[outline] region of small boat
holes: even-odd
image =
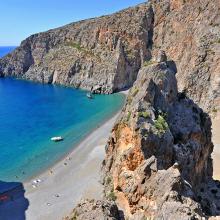
[[[52,141],[56,142],[61,141],[64,139],[60,136],[58,137],[52,137],[51,140]]]
[[[87,98],[92,99],[93,99],[93,97],[91,93],[87,93],[86,97],[87,95]]]

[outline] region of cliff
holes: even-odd
[[[211,121],[208,115],[201,110],[196,104],[183,93],[178,92],[174,64],[170,61],[168,62],[157,62],[151,63],[144,67],[140,70],[136,81],[128,96],[126,104],[122,112],[121,117],[113,129],[112,134],[106,147],[106,158],[103,164],[105,192],[106,197],[111,199],[113,194],[120,208],[124,211],[126,217],[130,219],[142,219],[146,218],[161,219],[200,219],[206,216],[220,214],[220,210],[217,209],[219,201],[219,197],[214,197],[210,195],[210,190],[215,190],[219,194],[218,190],[219,185],[212,180],[212,163],[211,154],[213,149],[213,145],[211,141]]]
[[[103,174],[104,196],[103,201],[94,201],[88,200],[78,205],[67,219],[75,218],[76,219],[115,219],[119,220],[124,219],[134,220],[153,219],[167,219],[171,220],[182,219],[207,219],[212,216],[220,215],[220,182],[212,180],[212,176],[213,172],[211,154],[213,150],[213,145],[211,139],[211,121],[209,116],[183,92],[178,91],[176,76],[176,67],[175,62],[166,60],[166,54],[162,51],[157,58],[140,69],[137,79],[129,93],[124,107],[121,114],[112,131],[112,133],[106,146],[106,157],[103,163],[102,170]]]
[[[217,0],[212,1],[206,0],[152,0],[154,15],[154,21],[153,48],[152,55],[160,49],[166,51],[168,58],[175,61],[178,71],[176,75],[180,91],[185,90],[189,96],[191,98],[204,109],[214,113],[219,109],[220,103],[219,89],[220,83],[220,33],[220,2]]]
[[[149,61],[160,50],[166,51],[168,59],[175,61],[177,68],[177,79],[180,90],[184,90],[201,107],[210,112],[214,112],[218,111],[220,100],[220,80],[219,76],[220,66],[220,25],[220,4],[218,0],[211,1],[207,0],[186,0],[152,0],[148,3],[144,3],[134,7],[126,9],[114,14],[73,23],[47,32],[36,34],[24,40],[16,50],[7,56],[0,60],[0,75],[5,77],[9,75],[47,83],[54,83],[73,86],[78,88],[91,89],[98,93],[111,93],[126,88],[131,87],[136,79],[138,71],[143,65],[145,61]]]
[[[1,74],[5,76],[10,75],[38,81],[45,83],[54,83],[74,86],[90,90],[92,87],[95,92],[110,93],[131,86],[136,79],[137,73],[142,64],[149,56],[149,43],[147,39],[152,31],[153,17],[152,7],[147,4],[143,4],[136,7],[127,9],[109,16],[86,20],[70,24],[63,27],[46,32],[33,35],[22,42],[20,46],[12,53],[0,60]]]

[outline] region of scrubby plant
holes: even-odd
[[[138,116],[141,117],[146,118],[144,119],[150,118],[150,113],[145,111],[143,112],[138,112]]]
[[[159,133],[160,134],[164,134],[167,130],[169,127],[166,121],[164,116],[160,115],[159,115],[155,121],[154,124],[155,127]]]
[[[217,113],[218,111],[216,107],[215,106],[212,110],[213,113]]]
[[[75,42],[68,42],[67,41],[66,46],[68,46],[78,49],[78,50],[82,50],[83,48],[79,43]]]
[[[109,185],[112,181],[112,179],[109,175],[106,180],[106,184]]]
[[[113,201],[116,201],[117,197],[114,192],[115,191],[111,191],[107,196],[107,198]]]
[[[77,220],[78,214],[75,210],[74,213],[72,215],[70,220]]]
[[[136,86],[133,90],[132,95],[134,98],[136,96],[139,91],[139,90]]]
[[[94,53],[91,49],[83,47],[84,46],[80,45],[80,43],[72,41],[68,41],[65,45],[66,46],[68,46],[76,49],[81,52],[85,53],[85,54],[93,57],[97,57],[96,58],[100,63],[101,61],[101,59],[99,55],[98,54],[94,54]]]
[[[130,105],[132,101],[132,97],[130,95],[127,97],[127,101],[128,105]]]
[[[147,60],[149,61],[145,61],[143,65],[146,66],[152,65],[154,62],[151,60]]]
[[[131,112],[129,111],[127,115],[126,121],[129,121],[131,116]]]

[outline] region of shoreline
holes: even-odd
[[[17,210],[21,205],[21,200],[28,201],[28,207],[24,212],[26,219],[35,220],[43,219],[52,220],[61,219],[72,211],[73,207],[83,198],[90,198],[101,199],[102,195],[103,187],[100,183],[100,172],[101,164],[105,156],[105,146],[115,123],[120,114],[121,109],[114,114],[114,115],[107,119],[91,132],[87,135],[76,145],[75,145],[71,151],[49,168],[23,182],[23,186],[24,194],[12,202],[5,202],[0,207],[0,217],[4,209],[4,214],[2,217],[6,220],[13,219],[15,218],[14,214],[9,210]],[[41,181],[33,184],[33,180],[37,179]],[[16,193],[8,192],[15,197],[17,197]],[[125,95],[126,97],[126,93],[122,92]]]
[[[36,179],[37,179],[45,173],[51,170],[59,163],[65,160],[70,156],[68,155],[75,153],[73,152],[77,151],[77,148],[79,148],[82,142],[95,132],[96,132],[96,130],[103,126],[114,118],[115,117],[120,115],[121,110],[119,110],[111,116],[110,116],[104,120],[95,128],[90,132],[83,137],[78,143],[73,146],[72,147],[69,152],[68,152],[63,156],[59,159],[53,163],[54,164],[48,167],[49,168],[44,169],[37,174],[30,177],[26,180],[21,182],[24,184],[27,184]]]
[[[67,158],[68,158],[70,154],[74,153],[75,149],[76,151],[79,146],[80,148],[81,143],[91,135],[98,129],[103,126],[117,116],[118,118],[120,114],[123,107],[125,103],[125,101],[129,91],[129,90],[130,89],[118,92],[119,93],[123,94],[124,98],[124,103],[122,105],[121,109],[116,112],[112,115],[108,117],[101,122],[100,123],[96,128],[92,129],[92,131],[87,134],[74,146],[72,146],[71,150],[68,152],[62,157],[59,160],[55,161],[55,163],[47,168],[41,171],[37,174],[30,177],[26,180],[21,182],[24,184],[27,184],[34,180],[35,179],[37,179],[46,172],[47,172],[52,169],[59,163],[63,161]]]

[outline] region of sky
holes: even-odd
[[[18,46],[20,42],[32,34],[48,30],[54,28],[76,21],[92,17],[95,17],[103,15],[112,13],[127,7],[136,5],[147,0],[80,0],[82,1],[74,0],[0,0],[0,46]]]

